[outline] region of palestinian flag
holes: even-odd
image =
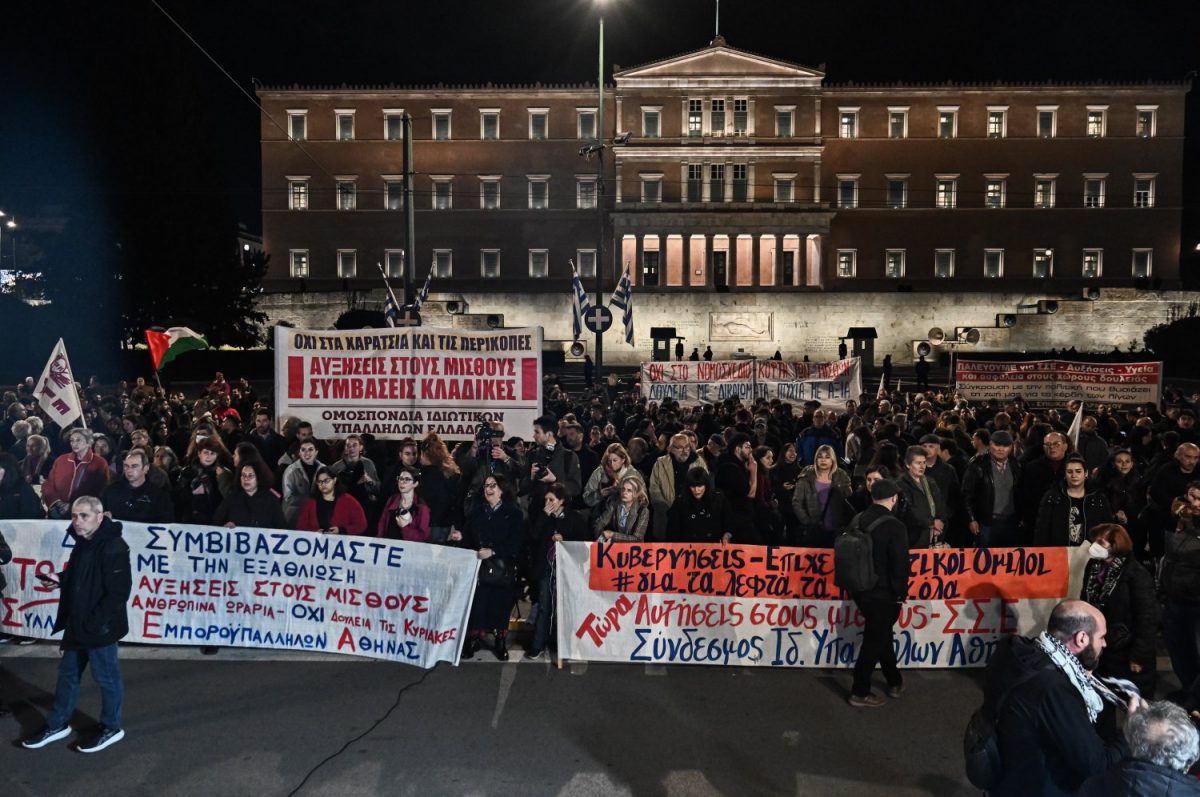
[[[173,327],[166,330],[152,329],[145,330],[145,336],[156,371],[179,355],[192,350],[209,348],[209,344],[203,336],[188,327]]]

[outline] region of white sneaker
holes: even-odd
[[[95,741],[89,745],[79,745],[78,750],[83,753],[91,753],[98,752],[124,739],[125,733],[123,729],[112,729],[105,727]]]

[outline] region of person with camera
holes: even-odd
[[[551,485],[557,483],[562,484],[572,502],[582,492],[579,461],[574,452],[559,444],[557,438],[558,423],[552,415],[545,415],[535,420],[533,428],[533,440],[536,446],[529,457],[529,467],[521,482],[520,495],[529,497],[528,512],[531,517],[535,517],[543,511],[544,496]]]
[[[416,491],[421,481],[421,470],[415,467],[404,467],[397,473],[396,482],[397,491],[386,503],[378,522],[377,536],[382,538],[399,539],[415,542],[428,542],[430,538],[430,508],[417,497]]]
[[[504,431],[503,424],[498,422],[483,422],[478,429],[473,444],[460,446],[456,453],[455,461],[460,470],[460,483],[466,486],[463,501],[464,515],[468,516],[483,502],[483,484],[487,477],[496,474],[504,475],[508,482],[515,484],[521,477],[523,462],[518,452],[503,443]]]
[[[524,519],[512,493],[508,479],[503,474],[495,473],[486,476],[482,482],[483,498],[466,519],[463,530],[451,530],[449,537],[451,542],[462,542],[465,547],[476,551],[481,562],[477,585],[468,621],[468,636],[461,657],[470,660],[481,647],[484,635],[490,631],[494,636],[493,652],[498,660],[508,660],[507,642],[508,622],[515,596],[515,564],[524,536]]]
[[[313,480],[312,495],[301,508],[295,526],[296,530],[338,534],[362,535],[367,529],[367,519],[362,506],[344,487],[331,468],[321,466],[317,470]]]

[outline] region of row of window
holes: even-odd
[[[550,208],[549,175],[527,175],[523,206],[529,209],[543,210]],[[485,176],[478,176],[478,208],[483,209],[501,209],[501,175]],[[453,175],[432,175],[431,208],[441,210],[453,208]],[[309,177],[288,177],[288,206],[290,210],[308,210],[310,206]],[[346,211],[358,209],[358,192],[356,178],[342,177],[336,180],[336,209]],[[597,179],[595,175],[576,177],[575,207],[582,209],[595,208]],[[404,199],[403,178],[384,176],[383,210],[402,210]],[[513,195],[508,193],[509,203]]]
[[[1088,279],[1100,278],[1103,272],[1104,250],[1100,248],[1083,248],[1081,256],[1081,278]],[[1033,249],[1033,279],[1044,279],[1054,277],[1055,251],[1048,248]],[[999,248],[988,248],[984,250],[982,273],[985,278],[1000,278],[1004,276],[1005,249]],[[950,278],[955,275],[956,249],[934,249],[933,275],[937,278]],[[886,249],[884,255],[884,271],[887,278],[903,278],[906,274],[906,249]],[[1131,269],[1133,278],[1148,278],[1152,273],[1153,251],[1149,248],[1133,248]],[[855,278],[857,271],[857,249],[838,249],[836,253],[837,277],[842,278]]]
[[[1009,106],[989,106],[986,111],[985,129],[987,138],[1006,138],[1009,134]],[[959,106],[938,106],[935,134],[940,139],[957,139],[959,132]],[[1086,137],[1099,138],[1108,135],[1108,105],[1087,105],[1084,122]],[[1041,138],[1054,138],[1058,136],[1058,106],[1036,106],[1035,136]],[[1153,138],[1157,132],[1157,105],[1137,105],[1133,135],[1142,138]],[[909,137],[909,107],[888,107],[886,138],[903,139]],[[838,135],[844,139],[860,138],[860,107],[840,107]]]
[[[548,138],[549,124],[549,108],[528,108],[527,113],[527,127],[529,140],[544,140]],[[385,109],[382,113],[382,132],[384,140],[399,141],[404,138],[404,109]],[[335,139],[341,141],[351,141],[356,139],[356,111],[352,109],[336,109],[334,113]],[[479,109],[478,136],[480,140],[498,140],[500,136],[500,110],[493,108]],[[452,119],[452,109],[430,109],[432,140],[451,140],[453,136]],[[576,138],[583,140],[594,140],[596,136],[596,107],[576,108],[575,131]],[[292,140],[303,141],[308,139],[308,111],[304,109],[291,109],[287,111],[288,117],[288,135]]]
[[[484,278],[499,278],[501,274],[501,249],[479,249],[479,275]],[[337,277],[341,279],[352,279],[358,276],[358,262],[357,249],[337,249],[336,254]],[[549,262],[549,249],[528,249],[528,276],[532,278],[544,278],[548,276]],[[307,278],[310,274],[311,262],[310,251],[306,249],[291,249],[289,253],[290,276],[294,278]],[[433,274],[435,278],[450,278],[454,276],[453,249],[433,249]],[[581,277],[595,277],[596,249],[578,249],[575,253],[574,263]],[[387,249],[384,255],[385,268],[389,278],[402,278],[404,269],[404,254],[402,249]]]
[[[860,175],[837,175],[837,207],[842,208],[876,207],[899,208],[909,207],[909,175],[886,175],[887,181],[882,202],[863,202],[860,196]],[[935,175],[933,207],[947,209],[959,207],[959,174]],[[1082,206],[1086,208],[1104,208],[1106,203],[1108,174],[1083,174]],[[1034,174],[1032,206],[1036,208],[1056,208],[1058,174]],[[984,208],[1003,208],[1008,206],[1008,174],[985,174],[983,204]],[[1132,206],[1136,208],[1150,208],[1155,206],[1156,174],[1133,174]]]

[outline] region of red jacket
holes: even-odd
[[[89,450],[83,460],[76,460],[75,455],[71,452],[60,455],[54,462],[49,475],[42,487],[42,497],[47,509],[59,501],[70,502],[81,496],[94,496],[98,498],[108,481],[109,467],[104,458]]]
[[[349,494],[344,493],[335,500],[330,525],[339,529],[342,534],[361,535],[367,530],[367,519],[360,503]],[[323,531],[319,525],[317,509],[317,498],[310,497],[302,507],[297,517],[295,529],[305,531]]]
[[[429,525],[430,515],[429,506],[414,497],[411,509],[412,517],[412,522],[402,529],[396,524],[394,516],[400,505],[400,494],[391,497],[385,505],[377,526],[377,537],[395,539],[397,534],[404,540],[416,542],[428,542],[430,535]]]

